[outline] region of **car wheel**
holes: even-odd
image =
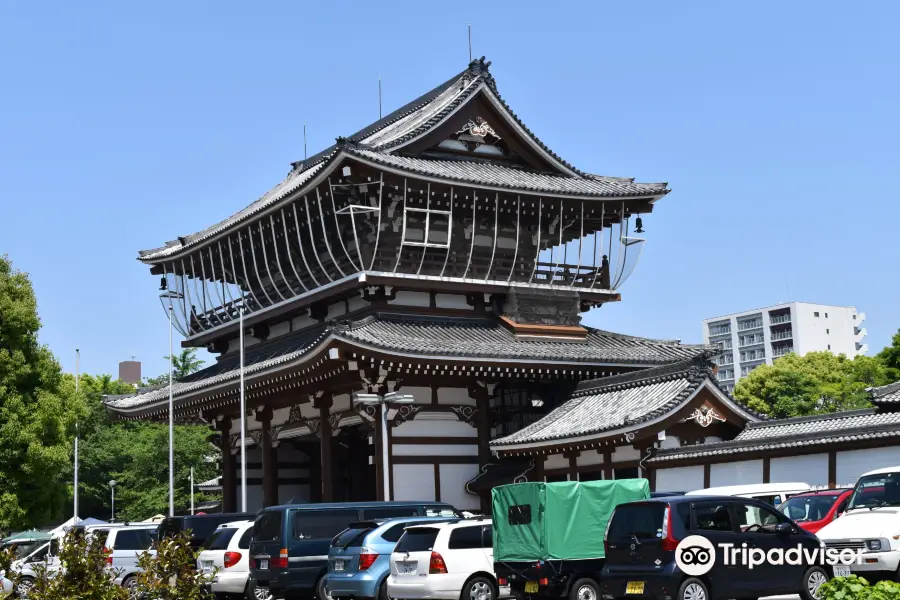
[[[247,600],[268,600],[270,597],[270,593],[267,587],[258,587],[255,581],[249,579],[245,589],[244,598]]]
[[[27,576],[23,576],[19,581],[16,586],[15,591],[17,598],[28,599],[30,592],[34,585],[34,579]]]
[[[320,577],[317,583],[316,588],[316,600],[332,600],[332,597],[325,584],[325,577]]]
[[[464,586],[461,600],[496,600],[496,594],[493,582],[488,578],[479,576],[471,579]]]
[[[709,600],[709,593],[705,583],[698,579],[694,578],[686,578],[681,585],[676,600]]]
[[[122,583],[122,587],[126,589],[129,598],[133,600],[138,598],[138,582],[137,578],[133,576],[128,576]]]
[[[387,590],[387,579],[385,578],[381,583],[377,595],[377,600],[391,600],[388,595]]]
[[[569,600],[599,600],[600,597],[598,584],[593,580],[589,578],[581,578],[572,585],[569,592]]]
[[[813,566],[805,571],[800,590],[800,594],[803,600],[818,600],[819,596],[819,589],[822,584],[828,582],[828,576],[823,568],[817,566]]]

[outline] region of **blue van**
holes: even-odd
[[[266,508],[259,512],[255,520],[250,550],[250,575],[253,587],[279,598],[287,596],[308,596],[315,593],[319,600],[326,600],[325,577],[328,567],[328,557],[332,539],[352,523],[402,517],[464,517],[459,511],[449,504],[437,502],[394,501],[390,502],[370,502],[285,505]]]

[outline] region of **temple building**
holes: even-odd
[[[777,435],[767,422],[732,399],[718,383],[712,363],[719,347],[641,338],[584,326],[583,313],[621,299],[620,289],[637,264],[645,239],[644,221],[669,190],[666,184],[590,174],[563,160],[536,137],[502,99],[483,57],[426,94],[317,154],[293,164],[285,180],[244,209],[206,229],[139,253],[139,260],[160,278],[160,300],[189,347],[204,347],[217,357],[213,364],[176,382],[172,389],[176,420],[214,426],[222,453],[222,478],[203,485],[221,491],[223,511],[235,511],[240,495],[240,395],[242,374],[246,401],[248,510],[291,501],[436,500],[471,510],[488,510],[491,486],[514,481],[648,476],[657,488],[719,481],[717,466],[696,465],[702,447],[729,462],[761,435]],[[168,420],[168,385],[107,398],[107,407],[120,419]]]

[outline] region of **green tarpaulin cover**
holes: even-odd
[[[616,505],[650,498],[649,483],[646,479],[623,479],[618,480],[579,482],[525,483],[498,486],[492,490],[494,556],[496,561],[505,562],[549,560],[571,560],[605,558],[603,540],[609,519]]]

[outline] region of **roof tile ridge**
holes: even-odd
[[[877,399],[896,392],[900,392],[900,381],[890,383],[883,386],[871,387],[865,389],[867,391],[872,399]]]
[[[769,417],[767,421],[756,423],[748,423],[745,429],[756,429],[811,422],[848,418],[855,416],[860,416],[866,414],[878,414],[875,407],[844,411],[840,411],[795,417],[781,418],[781,419]]]
[[[691,358],[664,365],[601,378],[584,381],[578,384],[572,396],[593,395],[607,391],[616,391],[649,385],[666,380],[683,379],[703,379],[698,377],[697,358]]]

